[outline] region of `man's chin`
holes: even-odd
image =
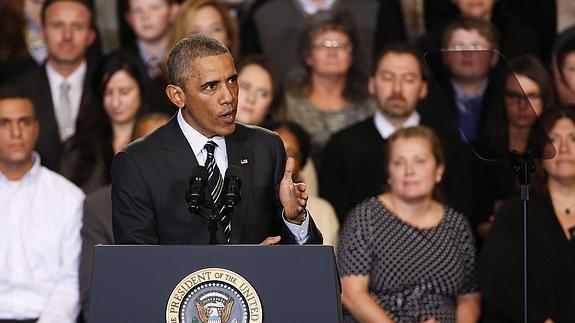
[[[234,123],[228,124],[225,126],[219,128],[218,131],[218,135],[221,136],[226,136],[232,134],[235,130],[235,126],[236,128],[235,121]]]

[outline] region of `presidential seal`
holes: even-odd
[[[166,323],[263,323],[262,307],[259,297],[250,283],[237,273],[222,268],[207,268],[192,273],[179,282],[170,295],[166,309]]]

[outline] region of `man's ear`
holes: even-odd
[[[427,81],[422,81],[422,84],[419,91],[419,96],[417,97],[421,100],[425,99],[427,97],[428,93],[428,85]]]
[[[373,96],[374,94],[375,96],[375,76],[370,76],[368,80],[368,93]]]
[[[491,50],[491,66],[492,68],[496,66],[498,62],[499,58],[499,52],[495,50]]]
[[[124,18],[126,22],[130,27],[133,31],[133,16],[130,9],[128,8],[124,15]]]
[[[177,107],[182,108],[186,105],[186,99],[185,94],[182,88],[176,85],[170,84],[166,86],[165,92],[168,97],[172,103],[174,103]]]

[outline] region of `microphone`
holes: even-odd
[[[228,167],[225,174],[224,183],[222,194],[223,199],[221,200],[226,208],[233,208],[233,206],[238,204],[241,200],[241,196],[240,192],[242,172],[240,168],[232,165]]]
[[[206,168],[202,166],[198,166],[192,170],[192,174],[189,181],[189,187],[186,193],[186,202],[188,203],[189,211],[196,214],[199,214],[199,207],[203,204],[205,200],[205,196],[204,189],[207,183],[208,175]]]

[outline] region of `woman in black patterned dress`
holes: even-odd
[[[438,139],[430,129],[420,126],[399,130],[388,139],[387,165],[389,175],[387,192],[362,202],[351,211],[341,233],[338,260],[343,292],[342,299],[345,309],[345,322],[475,322],[479,319],[479,297],[476,280],[476,257],[473,235],[467,220],[462,214],[440,203],[434,196],[435,185],[440,181],[444,171],[444,161]]]

